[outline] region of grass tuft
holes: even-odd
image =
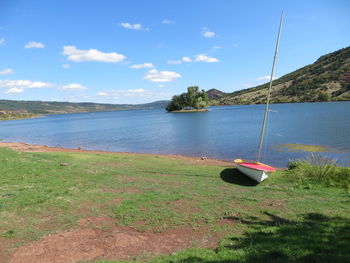
[[[14,236],[15,232],[16,231],[11,229],[9,230],[8,230],[0,234],[1,237],[10,238],[12,238]]]
[[[309,158],[305,160],[290,161],[288,168],[287,174],[295,178],[300,182],[304,181],[306,183],[317,183],[317,182],[326,184],[328,186],[343,188],[350,191],[350,169],[346,167],[341,167],[337,166],[336,161],[329,159],[317,154],[311,154]]]

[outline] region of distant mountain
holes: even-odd
[[[170,100],[160,100],[162,101],[157,101],[149,103],[143,104],[133,105],[131,106],[141,107],[143,109],[150,109],[165,108],[170,102]]]
[[[350,46],[326,55],[322,56],[314,63],[301,68],[291,73],[285,75],[273,81],[273,86],[271,94],[271,103],[298,102],[327,101],[350,100]],[[214,105],[247,104],[257,104],[266,102],[266,98],[268,83],[254,87],[237,91],[231,93],[227,93],[223,96],[211,99],[210,103]]]
[[[219,90],[215,89],[211,89],[206,92],[207,94],[209,99],[214,99],[219,98],[225,95],[226,93],[223,92]]]
[[[170,101],[166,100],[151,102],[153,103],[139,104],[134,105],[132,104],[111,104],[89,103],[88,102],[84,103],[59,102],[37,101],[26,101],[4,100],[0,100],[0,111],[17,112],[21,113],[25,112],[39,114],[53,114],[68,113],[85,112],[108,111],[122,110],[143,109],[147,109],[164,108],[168,105]]]

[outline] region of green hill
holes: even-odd
[[[271,103],[300,102],[326,101],[331,100],[335,101],[342,100],[350,100],[350,47],[348,47],[320,57],[315,63],[306,66],[283,76],[273,81],[273,86],[271,94]],[[247,104],[254,104],[265,103],[268,86],[268,82],[264,84],[255,87],[224,94],[222,97],[211,98],[210,103],[214,105]]]

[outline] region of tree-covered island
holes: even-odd
[[[209,100],[206,91],[202,89],[200,92],[198,86],[191,86],[187,88],[187,93],[182,93],[181,95],[177,95],[173,96],[171,101],[167,107],[165,108],[169,112],[181,112],[202,111],[207,111],[204,107],[208,106]]]

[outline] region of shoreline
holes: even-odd
[[[164,158],[179,160],[197,164],[200,164],[210,166],[222,166],[226,167],[228,166],[232,167],[235,166],[233,162],[211,158],[204,157],[188,156],[183,155],[163,154],[144,153],[124,152],[118,152],[97,150],[93,150],[73,149],[61,147],[52,147],[45,145],[34,145],[21,142],[12,142],[0,141],[0,148],[6,148],[22,152],[71,152],[76,153],[109,154],[123,155],[144,156],[150,156]]]
[[[0,121],[6,121],[21,120],[30,119],[41,118],[47,116],[44,114],[36,114],[38,115],[26,116],[21,116],[13,118],[6,119],[0,118]]]
[[[176,110],[168,112],[170,113],[186,113],[201,112],[209,112],[209,110],[207,109],[192,109],[186,110],[182,109],[184,110]]]

